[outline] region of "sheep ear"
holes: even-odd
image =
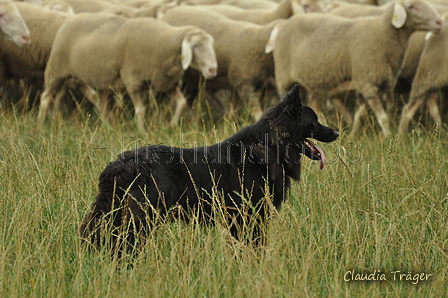
[[[403,3],[404,2],[398,2],[394,4],[394,9],[393,16],[391,22],[394,27],[398,29],[402,27],[403,27],[406,21],[407,15],[406,9]]]
[[[265,53],[267,54],[271,53],[274,49],[275,48],[275,44],[279,31],[279,27],[277,24],[272,30],[265,46]]]
[[[187,37],[185,37],[182,42],[181,53],[180,57],[181,59],[183,69],[186,70],[190,65],[192,61],[193,55],[191,44]]]

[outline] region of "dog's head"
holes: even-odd
[[[332,142],[338,138],[339,133],[333,129],[319,123],[316,113],[309,107],[302,104],[302,102],[299,85],[294,85],[290,91],[285,95],[281,102],[270,110],[266,112],[265,117],[269,120],[270,128],[276,133],[271,140],[293,149],[313,160],[320,160],[322,170],[325,160],[325,156],[323,150],[307,138],[311,138],[324,142]]]

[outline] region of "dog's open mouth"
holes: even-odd
[[[320,160],[320,169],[322,170],[324,167],[325,159],[325,155],[322,149],[320,148],[315,144],[309,140],[304,138],[303,143],[305,144],[303,153],[309,158],[313,160]]]

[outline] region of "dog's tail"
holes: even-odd
[[[129,202],[132,198],[132,209],[140,209],[137,202],[143,195],[141,189],[149,182],[150,176],[150,169],[143,160],[138,161],[137,159],[121,155],[117,160],[108,164],[99,177],[99,194],[96,196],[89,212],[82,222],[80,228],[80,235],[83,242],[87,242],[91,248],[99,248],[109,241],[111,246],[114,247],[120,230],[127,226],[125,223],[129,214]],[[105,228],[110,229],[111,235],[110,239],[105,238],[103,234]]]

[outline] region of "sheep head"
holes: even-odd
[[[202,30],[196,28],[190,31],[185,36],[182,42],[181,57],[182,65],[184,70],[191,66],[193,68],[200,71],[206,79],[211,79],[217,76],[217,62],[216,55],[213,44],[214,44],[214,38],[209,34]]]
[[[21,14],[17,8],[12,2],[8,1],[0,1],[0,27],[3,32],[2,37],[4,39],[12,41],[21,47],[29,44],[31,40],[29,30]]]
[[[432,5],[426,1],[418,0],[407,0],[403,1],[400,1],[394,4],[394,8],[393,15],[391,22],[394,27],[397,28],[407,27],[416,30],[438,32],[442,29],[443,23],[442,19],[438,13]]]

